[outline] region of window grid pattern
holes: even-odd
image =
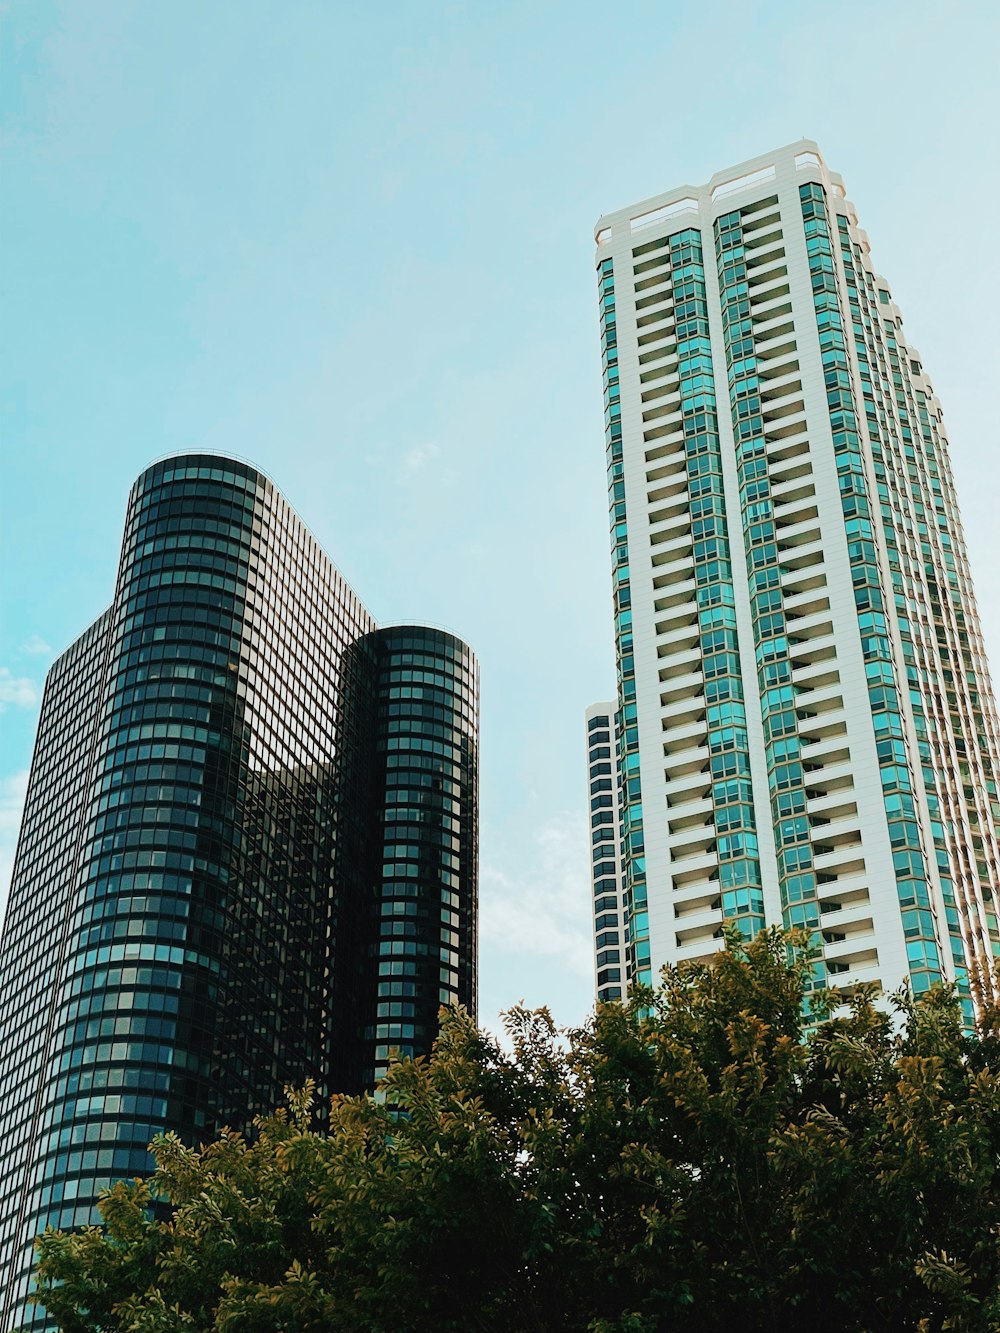
[[[764,398],[774,384],[795,395],[801,386],[796,380],[781,385],[799,369],[796,358],[786,355],[779,362],[780,376],[773,375],[775,357],[764,356],[761,344],[771,341],[754,318],[762,302],[785,295],[787,266],[775,196],[720,217],[714,226],[728,376],[766,760],[784,924],[817,931],[821,920],[812,840],[814,823],[809,814],[805,752],[792,665],[798,642],[785,607],[788,566],[783,567],[781,539],[787,528],[814,517],[808,486],[803,489],[804,507],[794,513],[791,525],[777,516],[765,425],[765,402],[770,406],[775,397]],[[748,228],[765,214],[765,246],[754,245]],[[822,984],[826,973],[820,962],[815,977]],[[773,280],[765,285],[759,281],[762,271]]]
[[[386,1072],[391,1051],[410,1057],[428,1051],[436,1034],[439,1006],[460,1004],[475,1013],[476,882],[479,685],[477,661],[464,643],[444,631],[411,627],[380,630],[372,639],[377,661],[377,711],[378,801],[383,810],[381,849],[373,896],[378,915],[370,950],[379,975],[376,1008],[365,1034],[365,1047],[374,1057],[364,1076],[370,1086]]]
[[[997,925],[997,721],[939,407],[916,352],[905,343],[899,317],[886,286],[873,272],[865,240],[846,205],[835,217],[865,409],[864,426],[871,452],[892,593],[892,610],[899,636],[908,689],[905,702],[915,737],[911,767],[915,776],[914,797],[930,871],[927,888],[918,884],[907,923],[908,948],[919,949],[918,926],[924,935],[934,919],[938,929],[938,948],[946,951],[968,1016],[973,1006],[972,970],[983,970],[1000,949]]]
[[[906,738],[865,471],[848,346],[846,339],[824,187],[812,182],[799,188],[801,207],[838,480],[848,542],[848,551],[885,807],[912,986],[918,993],[942,978],[936,924],[931,905],[921,831],[907,751]],[[856,287],[848,287],[849,304],[856,300]],[[861,314],[852,304],[852,316]]]
[[[598,989],[635,980],[650,982],[648,933],[636,935],[630,923],[634,914],[639,923],[646,923],[647,899],[637,721],[628,520],[624,476],[615,282],[612,260],[603,261],[598,267],[608,491],[612,557],[614,620],[619,701],[615,722],[616,746],[615,774],[590,777],[590,807],[592,818],[600,811],[614,811],[614,823],[620,839],[623,932],[620,951],[625,956],[616,963],[609,958],[597,973]]]
[[[738,641],[701,233],[697,228],[684,227],[632,249],[642,425],[646,478],[656,644],[662,716],[666,817],[676,945],[680,958],[718,947],[724,918],[736,919],[750,936],[763,924],[763,905]]]
[[[598,231],[598,270],[614,305],[614,385],[606,376],[609,455],[612,519],[630,523],[629,602],[618,601],[620,715],[623,780],[641,767],[645,810],[643,864],[651,964],[709,956],[719,945],[724,826],[708,741],[711,676],[703,649],[694,546],[723,515],[701,506],[700,464],[692,469],[684,447],[679,320],[695,274],[672,262],[671,239],[714,227],[717,270],[707,276],[703,361],[686,365],[692,394],[725,364],[731,409],[719,427],[724,492],[728,541],[744,538],[730,554],[739,646],[756,657],[756,672],[738,670],[743,704],[753,784],[731,792],[755,816],[762,916],[808,927],[823,946],[813,982],[925,985],[941,974],[969,992],[971,967],[997,951],[997,729],[937,402],[883,283],[871,268],[866,241],[839,184],[813,146],[802,142],[713,180],[602,218]],[[948,754],[947,777],[930,772],[934,752]],[[623,629],[627,632],[631,671],[621,672]],[[636,537],[643,516],[650,532],[648,547]],[[620,285],[628,262],[635,281]]]
[[[50,1026],[50,1001],[64,939],[67,904],[78,847],[79,829],[100,693],[109,617],[104,615],[58,660],[47,679],[7,913],[0,987],[0,1030],[4,1034],[0,1081],[0,1275],[10,1274],[6,1299],[19,1302],[28,1290],[30,1238],[18,1245],[18,1225],[34,1123],[43,1086],[43,1059]]]
[[[620,804],[616,801],[613,805],[600,807],[590,813],[591,841],[590,846],[596,992],[600,1002],[622,999],[626,991],[625,958],[631,924],[625,911],[622,877]],[[619,751],[616,724],[617,703],[590,706],[586,715],[586,739],[588,766],[588,794],[594,799],[594,788],[614,779]]]
[[[710,767],[713,841],[698,850],[717,856],[722,918],[735,920],[749,937],[764,926],[764,908],[751,779],[751,772],[722,465],[701,233],[692,227],[669,237],[678,377],[687,478],[687,493],[695,590],[693,607],[703,684],[693,701],[702,702]],[[678,931],[678,945],[699,941],[705,933],[704,926],[694,935]],[[682,861],[683,843],[673,852],[674,860]],[[674,821],[670,832],[680,832],[680,821]],[[674,886],[685,883],[675,873]]]
[[[74,1227],[95,1220],[95,1198],[112,1180],[151,1169],[146,1144],[160,1130],[170,1127],[191,1143],[211,1139],[225,1123],[244,1128],[279,1102],[283,1086],[315,1079],[322,1108],[333,1091],[360,1091],[371,1084],[378,994],[377,952],[387,751],[420,750],[435,762],[446,747],[439,712],[462,742],[462,775],[448,815],[463,828],[453,866],[439,819],[437,863],[421,860],[412,879],[418,895],[442,893],[442,875],[460,879],[465,931],[438,920],[435,944],[448,950],[448,978],[416,976],[414,1001],[424,1018],[409,1048],[427,1051],[442,994],[474,1007],[475,847],[478,710],[474,657],[450,635],[412,628],[401,643],[423,636],[444,662],[433,703],[413,701],[401,717],[383,666],[391,644],[274,486],[248,465],[197,454],[156,464],[138,479],[130,500],[115,600],[89,666],[94,684],[86,762],[71,770],[85,801],[76,813],[73,856],[57,870],[59,959],[39,995],[47,1031],[30,1052],[38,1091],[30,1122],[19,1121],[17,1198],[8,1210],[14,1248],[4,1324],[40,1330],[47,1322],[22,1307],[30,1281],[30,1239],[47,1225]],[[4,949],[13,961],[23,952],[24,922],[47,896],[55,867],[15,886]],[[65,720],[52,716],[39,734],[38,751],[60,741]],[[11,974],[2,1003],[15,1010],[24,998],[23,979]]]
[[[819,501],[814,478],[812,434],[808,426],[786,244],[778,195],[772,193],[717,218],[714,225],[723,329],[757,671],[757,683],[783,925],[811,930],[819,953],[811,981],[818,986],[877,965],[862,852],[833,617],[827,585]]]
[[[860,834],[833,617],[827,586],[819,501],[813,472],[813,443],[807,421],[787,251],[778,195],[772,193],[716,219],[714,227],[735,456],[740,495],[746,570],[775,857],[783,924],[811,930],[819,955],[814,963],[812,984],[824,987],[832,976],[849,983],[877,966]]]

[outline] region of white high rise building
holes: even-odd
[[[811,141],[802,141],[718,174],[702,187],[684,186],[601,218],[596,228],[619,694],[616,778],[622,947],[598,949],[598,991],[607,997],[632,978],[649,980],[665,962],[705,958],[720,947],[723,921],[734,920],[749,934],[772,922],[809,927],[821,949],[814,984],[878,982],[888,991],[906,978],[918,993],[939,978],[956,980],[969,1012],[976,973],[999,952],[998,727],[938,401],[842,186]],[[591,794],[595,836],[608,823]]]

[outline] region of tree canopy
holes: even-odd
[[[749,943],[732,934],[714,963],[666,969],[660,988],[637,992],[627,1004],[602,1005],[580,1030],[558,1031],[547,1012],[513,1009],[506,1018],[510,1050],[477,1030],[463,1011],[446,1011],[433,1056],[395,1064],[375,1098],[335,1098],[328,1128],[311,1129],[310,1088],[289,1094],[289,1107],[260,1122],[250,1141],[231,1131],[197,1151],[168,1133],[155,1141],[156,1174],[147,1182],[118,1183],[102,1201],[103,1227],[39,1238],[40,1301],[66,1333],[329,1333],[493,1333],[710,1333],[808,1329],[813,1333],[996,1332],[1000,1318],[1000,1013],[988,1005],[970,1034],[953,993],[941,987],[916,1000],[900,993],[887,1008],[865,987],[834,1009],[835,997],[808,1002],[809,955],[797,939],[768,930]]]

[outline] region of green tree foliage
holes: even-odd
[[[766,1330],[993,1333],[1000,1327],[1000,1013],[987,1007],[975,1035],[966,1034],[955,998],[942,988],[915,1002],[900,995],[888,1013],[863,989],[832,1017],[805,1006],[809,960],[793,938],[766,931],[750,944],[731,936],[715,964],[666,970],[661,988],[640,993],[627,1005],[605,1005],[583,1029],[561,1034],[545,1011],[514,1010],[507,1016],[510,1052],[477,1031],[463,1012],[448,1012],[432,1059],[395,1064],[376,1099],[335,1098],[328,1132],[310,1130],[310,1089],[291,1095],[288,1109],[262,1121],[252,1142],[232,1132],[197,1152],[168,1134],[155,1141],[156,1175],[147,1183],[118,1184],[101,1203],[104,1226],[69,1235],[51,1231],[39,1240],[41,1302],[67,1333],[322,1333],[469,1333],[473,1329],[516,1333],[754,1333]],[[150,1198],[170,1201],[170,1221],[156,1220]]]

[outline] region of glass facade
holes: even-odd
[[[772,823],[775,840],[783,926],[818,929],[820,917],[807,791],[809,784],[804,757],[809,741],[804,741],[793,679],[793,662],[799,642],[790,630],[794,623],[785,610],[787,568],[775,509],[774,488],[780,484],[780,469],[771,469],[764,420],[766,380],[761,374],[768,360],[759,353],[758,343],[767,342],[755,333],[742,209],[725,214],[713,223],[741,508]],[[778,203],[772,194],[748,208],[748,224]],[[755,930],[764,924],[762,895],[758,918],[752,923]],[[819,982],[825,974],[821,966],[816,973]]]
[[[4,939],[3,1012],[21,1026],[0,1072],[7,1161],[3,1222],[7,1327],[43,1328],[25,1309],[32,1237],[49,1224],[69,1228],[93,1221],[95,1197],[114,1179],[149,1169],[146,1144],[165,1127],[196,1143],[278,1104],[284,1084],[315,1078],[320,1097],[370,1088],[393,1046],[419,1054],[433,1042],[439,1003],[475,1004],[478,681],[475,657],[457,638],[430,628],[380,629],[272,483],[246,464],[197,454],[156,463],[139,478],[131,494],[113,608],[54,666],[47,686]],[[398,1002],[394,991],[397,918],[402,927]]]
[[[477,863],[476,819],[478,674],[474,656],[464,643],[442,630],[404,626],[379,631],[373,638],[377,656],[376,805],[383,812],[374,899],[378,917],[368,949],[378,975],[376,1008],[366,1027],[364,1081],[370,1085],[386,1070],[390,1050],[414,1056],[428,1050],[437,1030],[438,1006],[459,1000],[475,1012],[477,911],[474,877],[469,872]]]
[[[4,1033],[0,1062],[0,1302],[23,1295],[24,1274],[16,1275],[29,1259],[22,1245],[14,1252],[32,1145],[34,1120],[43,1077],[52,1006],[75,870],[95,720],[99,703],[110,613],[106,613],[54,665],[47,680],[8,906],[0,978],[0,1032]],[[5,1305],[3,1328],[17,1328]]]
[[[616,738],[614,779],[590,777],[590,805],[592,830],[613,831],[617,842],[615,875],[621,875],[620,904],[623,930],[619,948],[597,949],[605,957],[596,970],[599,998],[615,998],[611,992],[634,979],[650,982],[648,933],[641,928],[647,922],[646,878],[637,720],[629,537],[624,474],[618,335],[613,260],[607,259],[598,264],[598,292],[601,326],[609,519],[613,576],[614,619],[619,701],[611,722]],[[605,857],[605,887],[613,869]],[[616,964],[610,957],[616,951],[622,956]]]
[[[617,705],[610,702],[591,706],[585,714],[591,837],[591,872],[595,953],[595,976],[597,999],[604,1001],[623,999],[628,981],[630,930],[641,930],[642,920],[638,914],[625,912],[623,897],[620,803],[615,796],[620,773],[616,774],[621,755],[616,730]]]

